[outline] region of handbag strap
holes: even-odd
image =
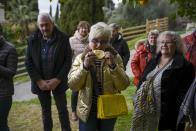
[[[151,78],[153,81],[157,75],[167,66],[172,59],[170,59],[165,65],[154,74]]]

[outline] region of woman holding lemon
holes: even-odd
[[[91,27],[89,35],[89,43],[83,53],[77,56],[74,61],[71,69],[68,76],[68,84],[71,89],[75,91],[79,91],[78,101],[77,106],[77,114],[79,118],[79,131],[97,131],[95,130],[103,131],[113,131],[116,120],[116,118],[101,119],[97,118],[97,99],[99,95],[106,94],[114,94],[118,93],[122,90],[126,89],[129,85],[129,79],[124,70],[123,64],[122,60],[120,56],[109,44],[109,40],[111,36],[111,30],[108,25],[102,22],[99,22]]]

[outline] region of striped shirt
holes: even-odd
[[[97,97],[103,93],[103,82],[102,77],[103,79],[101,65],[102,60],[97,60],[96,58],[95,62],[95,66],[96,78],[96,83],[98,83],[94,85],[97,85],[93,87],[92,103],[92,106],[91,111],[93,112],[97,112]]]

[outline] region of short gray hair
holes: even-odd
[[[158,36],[159,35],[159,31],[156,29],[152,30],[150,30],[149,34],[148,32],[148,37],[152,35],[157,35]]]
[[[39,14],[37,18],[37,23],[39,27],[39,23],[42,18],[43,20],[43,18],[48,20],[52,22],[50,23],[54,23],[54,21],[50,15],[49,13],[43,12]]]
[[[111,29],[106,23],[102,22],[99,22],[97,23],[92,26],[91,25],[89,36],[89,41],[92,41],[94,38],[99,37],[108,37],[108,42],[111,36]]]

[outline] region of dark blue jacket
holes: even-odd
[[[129,48],[127,43],[123,38],[121,34],[118,34],[118,35],[115,39],[110,41],[110,43],[115,50],[119,53],[123,61],[124,68],[126,69],[126,66],[128,62],[130,57],[130,53]]]

